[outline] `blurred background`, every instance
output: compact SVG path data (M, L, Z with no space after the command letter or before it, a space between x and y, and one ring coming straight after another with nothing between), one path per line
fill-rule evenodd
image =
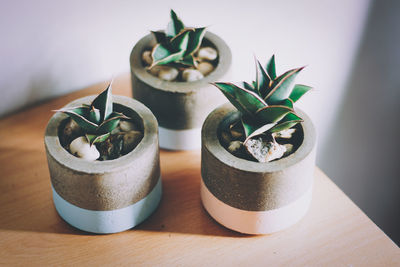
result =
M233 55L233 81L255 79L254 54L265 64L272 54L276 55L278 74L295 67L307 66L297 78L297 82L313 86L315 90L309 93L299 102L299 106L311 116L319 132L318 165L395 243L400 244L400 210L399 139L400 62L400 1L347 0L255 1L176 0L162 1L93 1L54 1L48 0L20 1L2 0L0 11L0 87L1 93L0 118L37 102L71 92L129 71L129 54L135 43L150 31L165 28L169 20L169 11L172 7L187 26L209 26L209 30L221 36L231 48Z

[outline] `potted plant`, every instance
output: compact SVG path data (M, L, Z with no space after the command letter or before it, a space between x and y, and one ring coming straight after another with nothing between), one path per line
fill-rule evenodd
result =
M138 101L124 96L112 96L111 84L100 95L83 97L70 103L53 115L47 126L44 138L53 194L53 200L57 211L64 220L76 228L93 233L110 233L119 232L133 227L147 218L156 208L161 198L161 184L158 141L157 122L151 111Z
M215 220L228 228L247 234L263 234L275 232L287 228L301 219L308 209L312 196L313 175L315 164L316 136L315 128L307 115L292 105L311 88L305 85L293 84L296 76L304 68L296 68L276 77L275 60L273 55L265 68L256 60L257 77L253 83L243 82L242 86L219 82L213 84L220 89L230 102L214 110L206 119L202 129L201 197L204 207Z
M157 118L159 125L160 147L173 150L184 150L200 148L201 142L201 126L205 118L213 109L226 101L221 93L215 90L210 83L227 77L230 71L231 61L231 51L225 42L218 36L208 31L205 27L199 28L187 28L172 9L171 11L171 20L168 25L166 31L155 31L144 37L134 46L130 58L133 96L150 108Z

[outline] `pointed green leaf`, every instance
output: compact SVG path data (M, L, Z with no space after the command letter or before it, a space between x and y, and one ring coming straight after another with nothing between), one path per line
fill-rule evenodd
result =
M111 82L107 88L94 99L91 105L93 107L99 110L100 112L100 117L101 117L100 121L103 121L108 118L108 116L112 113L113 109L112 92Z
M101 115L99 110L93 107L92 106L89 112L89 120L94 123L99 124L101 119Z
M200 46L202 42L202 40L206 32L206 27L202 27L204 28L194 28L192 32L191 30L189 37L189 41L185 55L191 55L197 51Z
M98 125L88 120L85 116L87 116L89 112L89 108L85 107L80 107L78 108L65 109L55 110L55 111L64 113L71 117L84 131L89 133L93 133L97 130Z
M254 92L237 86L231 83L222 83L218 82L213 84L219 88L222 92L228 99L242 114L249 115L254 115L256 111L263 107L267 106L263 99Z
M289 99L290 99L294 102L298 101L305 93L312 89L312 87L304 85L298 84L296 84L293 89L289 97Z
M268 62L266 66L266 70L269 75L269 77L273 80L275 80L276 76L276 72L275 59L275 55L273 55Z
M291 109L295 108L294 107L294 104L292 100L288 98L289 99L286 99L280 102L279 102L278 106L279 105L285 106Z
M292 91L295 78L297 75L304 67L299 68L288 71L280 76L274 81L273 88L264 99L267 103L271 104L275 104L283 100L288 98Z
M243 87L246 89L254 92L257 93L257 90L250 84L244 81L243 82Z
M156 65L162 65L177 61L181 59L185 51L184 50L174 53L170 52L167 48L160 44L157 44L154 48L152 52L153 64L149 67L151 68L155 66Z
M90 144L90 146L96 143L104 142L110 135L110 133L108 133L101 135L87 134L85 135Z
M177 51L186 50L188 45L189 39L190 30L186 30L181 32L180 33L171 39L170 44L172 51Z
M243 115L241 119L241 122L243 126L245 132L246 138L252 134L255 131L260 128L260 126L253 118L249 116Z
M167 37L165 33L166 32L160 31L151 31L151 32L154 36L156 40L157 43L159 43L163 44L167 42Z
M195 67L197 66L197 63L192 55L188 55L183 58L183 59L178 61L178 63L188 66L192 66Z
M175 12L171 9L170 13L171 19L167 26L167 35L172 37L176 35L182 30L184 29L184 25L182 21L178 18Z
M254 137L264 133L266 132L276 125L276 123L269 123L271 124L266 124L253 131L250 135L247 136L244 142L244 144L246 144L248 140L249 140Z
M275 126L271 129L270 130L271 133L283 131L282 130L288 129L292 127L298 123L304 121L300 117L293 113L289 113Z
M260 109L256 112L255 117L258 121L264 123L262 124L273 123L280 121L283 118L290 112L293 112L293 109L289 108L285 106L280 106L276 105L274 106L270 106L264 107Z
M130 119L130 118L121 113L116 112L112 112L114 113L110 114L109 118L101 123L97 129L96 132L98 134L104 134L110 132L118 126L120 119Z
M258 91L260 96L263 98L268 94L269 90L269 85L271 80L269 76L259 61L256 58L256 88Z

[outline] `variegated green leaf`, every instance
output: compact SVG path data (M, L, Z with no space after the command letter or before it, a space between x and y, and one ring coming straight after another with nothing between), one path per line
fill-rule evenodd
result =
M188 55L186 56L182 59L178 61L178 63L188 66L195 66L193 67L197 66L197 63L192 55Z
M282 131L283 130L291 128L297 124L298 123L304 121L300 117L293 113L289 113L275 126L271 129L270 130L271 133L278 132Z
M87 116L89 112L89 108L85 107L77 107L79 108L64 109L56 110L54 111L62 112L66 114L72 118L85 132L89 133L93 133L97 130L98 125L88 120L85 116Z
M149 67L151 68L155 66L156 65L162 65L177 61L183 57L185 51L184 50L176 52L177 53L171 53L167 48L160 44L157 44L154 48L152 52L153 64Z
M188 45L189 39L190 30L184 30L177 35L171 39L170 45L173 50L171 51L177 51L186 50Z
M260 96L263 98L268 94L269 90L269 85L271 80L269 76L261 64L256 58L256 87L258 91Z
M255 87L254 87L250 84L244 81L243 82L243 87L248 90L252 91L256 93L258 93Z
M277 106L270 106L264 107L258 110L255 114L257 121L261 122L264 124L270 123L274 123L279 121L286 116L289 112L293 112L293 109L289 108L285 106L281 106L275 105Z
M108 118L108 116L112 113L113 109L112 90L111 83L110 83L107 88L94 99L91 105L93 107L99 110L100 112L100 121L103 121Z
M294 102L298 101L302 96L310 90L312 89L312 87L304 85L298 84L296 84L293 89L289 97L289 99L290 99Z
M193 29L190 33L189 37L189 41L186 52L185 51L185 56L187 55L191 55L197 51L200 46L202 42L202 40L206 32L206 27L202 27L204 28L193 28Z
M304 67L294 69L287 72L278 77L274 82L273 88L264 99L268 104L274 104L278 103L283 100L288 98L292 91L294 83L295 78L297 75Z
M244 132L245 132L246 138L252 134L255 131L260 128L260 124L255 121L251 116L243 115L242 114L241 122L243 126Z
M98 124L100 123L101 117L100 110L97 109L93 107L92 106L89 112L89 119L90 121L95 123Z
M279 102L278 106L279 105L285 106L291 109L295 108L294 107L294 104L292 100L290 99L286 99L280 102Z
M157 43L159 43L163 44L167 42L167 37L164 31L151 31L156 40Z
M275 59L275 55L273 55L268 62L266 66L266 70L269 75L269 77L273 80L277 79L276 78L276 72Z
M268 123L270 124L266 124L253 131L250 135L247 136L244 142L244 144L249 140L254 137L264 133L266 132L276 125L276 123Z
M263 101L263 99L254 92L237 86L231 83L220 83L218 82L213 84L219 88L222 92L237 109L245 115L250 115L250 116L254 115L257 110L268 105Z
M110 133L108 133L101 135L87 134L85 135L91 146L92 145L96 143L100 143L105 141L110 135Z
M116 112L112 112L114 113L110 114L109 118L101 123L98 127L96 131L96 134L104 134L110 132L118 126L120 119L130 119L130 118L121 113Z
M171 21L168 23L167 27L167 31L166 33L167 35L172 37L176 35L182 30L184 29L184 25L182 21L178 18L175 12L171 9L170 13L171 17Z

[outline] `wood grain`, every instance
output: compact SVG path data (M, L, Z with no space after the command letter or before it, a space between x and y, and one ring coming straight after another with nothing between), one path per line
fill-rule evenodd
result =
M254 236L238 234L219 225L207 214L201 205L199 193L200 169L200 151L180 152L161 151L161 167L164 193L161 205L149 219L134 229L113 235L95 235L82 232L71 227L58 216L52 203L50 182L43 142L44 130L53 110L61 107L70 101L79 97L100 92L107 83L102 83L83 90L35 106L0 120L0 265L47 266L61 265L70 266L74 265L185 266L250 266L280 265L313 266L400 266L400 252L398 247L323 173L317 168L315 172L315 184L312 206L305 218L289 229L272 235ZM130 95L130 75L123 75L114 82L114 94Z

